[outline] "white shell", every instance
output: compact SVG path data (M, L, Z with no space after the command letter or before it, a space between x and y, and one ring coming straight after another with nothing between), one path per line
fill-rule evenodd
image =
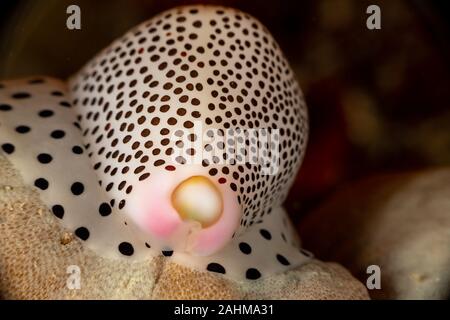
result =
M31 185L41 176L49 182L49 187L38 192L51 209L56 203L64 207L63 225L73 231L82 226L90 232L85 244L102 255L113 258L144 259L175 248L171 259L199 270L209 270L234 279L253 279L299 265L309 259L301 251L295 232L281 207L303 158L307 136L307 112L300 89L288 64L276 43L268 32L257 20L237 10L212 6L188 6L169 10L138 26L113 43L70 79L68 93L62 83L48 78L42 83L30 83L30 79L3 82L0 91L0 104L11 105L13 110L0 111L0 145L13 144L16 150L6 155ZM226 232L219 251L206 248L186 252L179 244L190 230L181 228L176 237L165 240L143 230L132 216L146 202L165 201L164 196L155 194L176 187L178 181L195 174L205 175L215 183L227 199L225 207L227 219L239 224ZM213 163L213 152L230 150L236 142L222 141L219 148L207 148L208 143L199 138L200 134L208 136L208 130L233 129L235 136L237 128L254 138L252 129L270 128L274 139L260 159L270 164L267 171L255 164L229 163ZM187 139L182 146L173 135L180 129L185 129L184 136L196 133L196 154L191 156ZM36 161L36 155L44 152L52 155L53 159L48 165ZM51 94L55 91L63 93L73 104L72 108L59 105L63 97ZM75 196L70 187L77 181L82 182L85 192ZM184 162L194 161L188 165L170 155L168 149L183 153ZM53 130L65 130L64 138L57 139L50 137ZM53 117L43 118L37 114L43 109L53 110ZM29 133L17 133L16 128L19 124L32 127ZM12 98L16 92L28 92L31 97L20 99ZM83 154L74 154L71 148L76 145L83 147ZM200 149L203 153L200 160L210 157L209 163L195 161ZM98 212L101 204L104 210L112 212L104 217ZM143 198L141 190L155 190ZM273 164L278 151L278 167ZM233 155L244 155L235 149ZM198 123L202 131L195 131Z

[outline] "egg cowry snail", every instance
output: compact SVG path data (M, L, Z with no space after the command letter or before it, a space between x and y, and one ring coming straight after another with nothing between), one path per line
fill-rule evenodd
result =
M308 258L300 249L298 239L281 205L302 162L308 131L306 106L294 75L276 42L262 24L254 18L238 10L215 6L194 5L175 8L162 13L134 28L103 50L65 83L55 79L45 77L3 81L0 90L0 144L2 151L21 173L25 181L35 187L56 218L99 255L116 259L146 259L162 253L177 262L199 270L215 272L234 279L253 279L304 263Z

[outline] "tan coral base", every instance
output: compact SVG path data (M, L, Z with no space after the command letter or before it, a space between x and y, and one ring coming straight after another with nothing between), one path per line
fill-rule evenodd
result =
M0 155L0 296L4 299L368 299L366 288L351 276L349 272L337 264L320 262L316 260L295 270L256 281L248 282L234 282L215 274L198 272L173 263L163 256L144 262L111 261L100 257L83 247L81 241L63 229L39 197L38 193L30 187L24 185L19 175L5 158ZM68 289L66 283L70 275L66 272L69 265L79 266L81 273L81 289Z

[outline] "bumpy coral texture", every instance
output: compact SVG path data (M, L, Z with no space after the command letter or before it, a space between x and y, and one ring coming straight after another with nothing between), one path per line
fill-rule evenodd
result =
M104 259L83 247L80 240L61 228L57 221L32 188L25 186L19 174L4 157L0 155L0 248L0 296L4 299L178 299L311 299L368 299L367 292L363 285L356 280L344 269L338 265L323 263L316 260L297 269L253 282L234 282L209 273L193 271L175 264L165 257L157 257L152 260L141 262L130 262ZM69 265L78 265L81 270L81 288L77 290L69 290L66 283L69 276L66 272Z

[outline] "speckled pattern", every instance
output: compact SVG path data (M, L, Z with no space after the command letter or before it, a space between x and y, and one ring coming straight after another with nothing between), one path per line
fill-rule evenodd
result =
M349 272L337 264L325 263L315 260L289 271L254 281L232 281L214 273L196 271L176 264L160 256L143 261L113 260L103 258L85 246L82 241L61 226L41 199L38 192L23 182L19 174L4 156L0 155L0 248L0 298L7 299L367 299L368 295L364 286L351 276ZM66 284L68 278L67 267L73 265L79 266L81 273L81 286L79 290L70 290Z
M133 29L99 54L69 81L70 91L61 81L43 77L1 82L0 88L0 143L2 151L20 172L27 184L36 187L42 199L63 225L102 257L140 261L163 255L175 262L197 270L219 273L231 279L254 280L298 266L309 260L308 254L300 249L296 234L281 206L303 158L307 136L307 114L301 91L289 66L278 46L266 29L255 19L237 10L210 6L189 6L167 11ZM152 188L170 192L179 179L194 174L208 176L227 198L221 220L237 220L235 228L222 233L214 231L215 225L198 233L208 232L221 239L220 251L203 255L187 252L176 245L185 243L183 236L177 241L156 239L153 234L142 229L133 217L134 212L148 203L161 201L157 195L139 193L139 189ZM200 139L193 130L195 122L199 122L209 132L240 131L265 128L275 137L260 163L223 162L227 153L213 154L209 143L199 145L204 157L200 163L191 164L188 159L200 151L179 144L179 140L170 138L172 134L180 138L184 133L192 141ZM236 156L245 156L226 140L218 148ZM231 202L235 202L241 210L232 210ZM171 157L176 148L181 155L175 158Z

